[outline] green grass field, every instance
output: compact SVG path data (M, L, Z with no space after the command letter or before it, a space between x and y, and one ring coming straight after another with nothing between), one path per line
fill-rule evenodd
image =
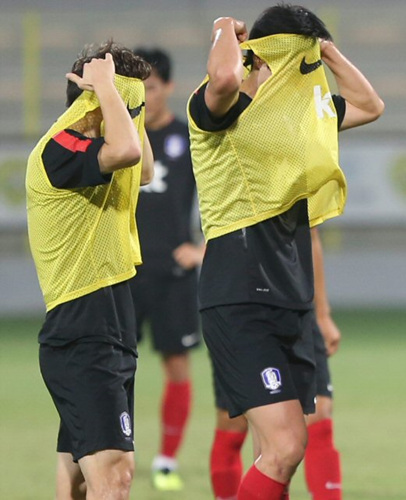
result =
M335 401L335 419L336 443L342 455L345 500L405 500L406 494L406 311L341 311L334 314L343 334L341 350L331 363L336 394ZM54 498L55 440L58 424L56 413L40 377L38 368L36 335L40 324L40 320L2 320L0 326L0 498L6 500L44 500ZM182 493L157 493L150 487L149 468L158 443L158 408L161 389L161 371L158 359L147 343L141 346L136 391L136 424L137 470L131 499L141 500L206 500L212 498L208 477L208 458L214 422L213 402L209 366L205 349L201 348L193 353L194 393L194 407L185 442L179 458L186 487ZM291 500L308 500L300 468L293 481ZM250 443L244 449L245 464L250 464Z

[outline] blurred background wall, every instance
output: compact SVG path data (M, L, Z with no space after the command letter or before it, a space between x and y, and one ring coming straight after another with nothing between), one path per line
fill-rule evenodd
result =
M0 315L26 315L42 313L44 308L28 246L26 231L24 179L27 156L39 137L64 110L65 75L84 44L112 38L128 46L157 45L164 47L173 55L176 87L172 102L176 114L184 117L187 98L204 76L212 22L218 16L231 15L246 21L249 28L260 12L275 2L252 0L88 0L82 3L75 0L0 0ZM385 115L378 121L358 130L344 132L341 136L341 164L347 176L349 185L348 205L343 216L324 225L322 229L329 294L333 307L404 307L406 303L406 0L303 0L298 2L313 10L326 22L340 48L368 77L386 103Z

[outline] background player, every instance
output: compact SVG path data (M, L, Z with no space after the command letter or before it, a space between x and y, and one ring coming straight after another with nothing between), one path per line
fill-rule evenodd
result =
M258 458L244 477L238 492L238 500L287 498L288 483L304 454L307 436L303 414L314 411L313 346L311 332L313 281L310 234L309 225L341 213L345 200L345 181L337 163L337 115L330 106L346 108L343 126L347 128L372 121L382 113L384 105L363 75L346 60L331 42L321 41L322 57L334 74L340 91L347 102L333 103L321 67L318 38L331 38L323 23L311 11L299 6L282 5L265 10L256 20L248 41L241 48L239 44L247 39L245 23L231 18L219 18L214 22L211 48L208 59L208 77L191 97L188 105L193 165L198 187L200 208L207 245L202 268L199 293L201 304L204 337L212 356L215 374L229 400L228 410L231 416L245 415L250 423ZM249 72L245 79L240 48L249 49ZM304 132L304 119L309 132Z
M45 321L39 335L41 373L61 418L57 449L57 499L128 500L134 469L133 417L134 381L136 366L136 336L133 305L129 280L135 273L134 265L141 263L134 215L140 183L150 182L153 172L153 160L147 137L144 137L144 86L142 80L150 74L150 66L127 49L111 41L99 46L86 47L67 75L67 110L41 139L29 157L26 178L29 239L47 309Z
M173 115L168 102L174 86L171 75L171 60L167 53L157 48L137 48L133 51L152 65L152 74L146 81L146 127L154 154L155 164L155 176L153 182L141 191L136 215L143 252L143 262L132 284L138 329L143 329L145 321L149 320L154 347L161 355L164 377L164 387L161 405L161 440L159 452L152 463L153 485L160 490L180 490L183 485L178 472L177 454L183 438L190 411L192 394L189 350L200 343L197 304L197 267L201 262L205 246L195 244L192 232L193 211L197 212L195 196L195 184L191 163L187 125Z
M317 392L316 412L307 417L308 442L305 453L304 466L306 483L313 500L342 500L342 485L340 456L333 443L333 427L332 416L333 410L332 387L327 358L338 350L341 334L332 317L325 284L322 245L317 228L312 228L312 241L315 289L315 316L313 322L313 340L315 348ZM241 451L248 429L247 420L242 416L230 420L227 410L227 395L222 393L221 386L214 380L217 412L217 424L210 459L211 484L216 500L229 499L236 499L238 489L243 473Z

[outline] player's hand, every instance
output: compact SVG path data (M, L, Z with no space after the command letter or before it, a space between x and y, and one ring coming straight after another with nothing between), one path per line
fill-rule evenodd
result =
M338 350L341 339L341 332L332 318L329 314L317 317L317 323L323 336L328 356L335 354Z
M66 78L77 84L80 89L94 91L97 84L110 83L114 81L115 65L111 54L107 52L105 59L97 58L92 59L89 63L85 63L83 67L83 73L82 78L74 73L67 73Z
M247 28L245 22L238 20L234 19L234 28L236 36L239 42L240 43L244 42L248 37L248 33Z
M194 268L198 266L202 263L204 252L204 247L195 245L191 243L185 243L177 247L173 252L173 257L177 263L184 269L189 270Z
M224 23L228 23L231 21L233 25L234 31L239 43L241 43L248 38L248 33L246 25L244 21L238 20L234 18L228 17L220 17L215 20L213 24L212 37L212 42L214 41L217 31L221 28Z
M322 60L327 63L334 54L338 51L333 41L331 40L319 39L320 48L321 56Z

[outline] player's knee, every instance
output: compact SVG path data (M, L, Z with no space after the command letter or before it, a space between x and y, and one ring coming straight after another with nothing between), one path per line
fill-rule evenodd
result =
M280 459L285 466L295 469L300 463L303 459L305 454L306 443L301 440L292 440L286 448L285 446Z
M122 496L118 496L118 500L126 500L129 496L130 491L132 482L134 475L134 469L130 470L131 469L127 469L121 472L117 478L117 491L119 491Z
M134 476L135 470L134 461L130 459L125 455L123 459L118 465L116 469L116 483L118 488L123 494L123 499L127 497L129 493Z
M313 423L332 418L333 410L333 403L332 398L324 396L317 396L316 411L314 414L309 415L308 420L308 424L310 425Z
M297 467L303 459L305 454L305 442L302 440L297 440L293 439L286 441L280 445L274 445L269 448L268 451L262 449L261 460L266 471L267 470L272 470L277 471L278 475L289 477L293 474Z
M135 469L134 463L126 453L120 459L106 465L100 473L98 477L100 479L94 478L88 485L88 498L97 500L101 498L110 498L116 500L128 500Z

